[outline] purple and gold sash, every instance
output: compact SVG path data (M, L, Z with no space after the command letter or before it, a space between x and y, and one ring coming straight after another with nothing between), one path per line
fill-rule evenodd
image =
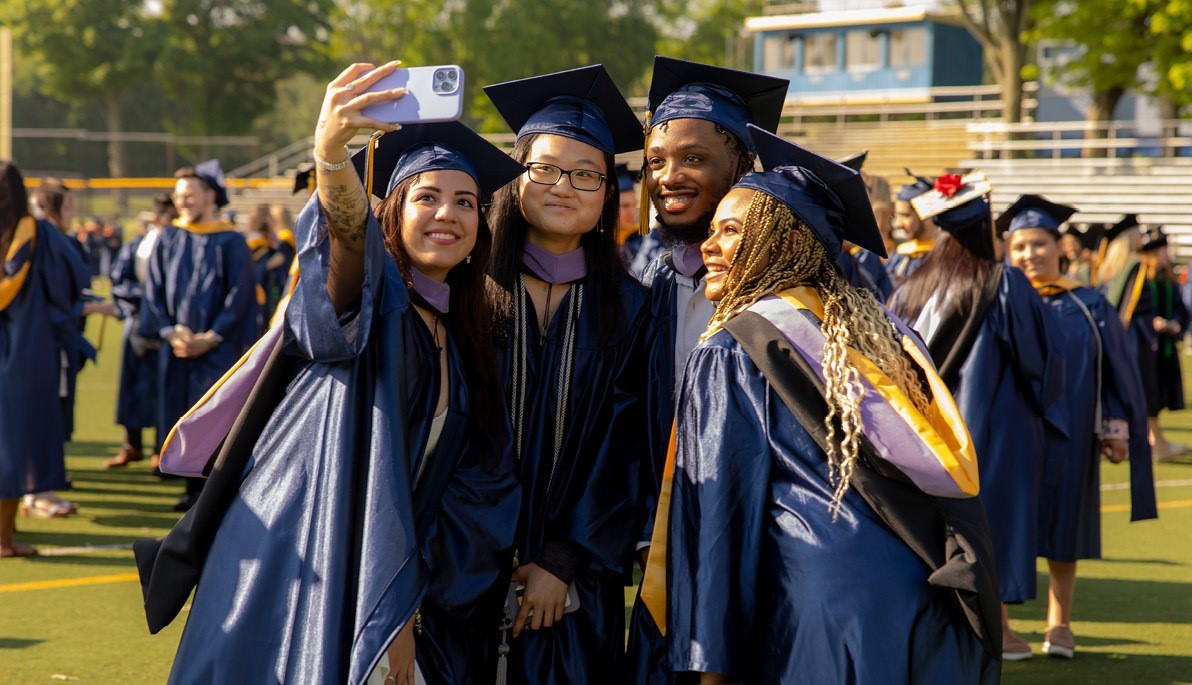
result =
M865 435L879 457L893 465L923 492L939 497L964 498L975 496L979 490L978 467L971 437L950 392L912 332L896 317L890 316L901 332L903 349L922 370L932 392L932 401L926 414L922 413L882 370L853 348L848 350L848 360L860 373L864 391L861 401L862 426ZM823 305L813 288L798 287L764 298L749 308L775 325L824 381L822 366L825 340L818 324L803 316L790 316L800 310L809 310L822 321L824 316ZM671 492L675 469L676 433L672 430L641 597L662 633L666 635L666 561Z

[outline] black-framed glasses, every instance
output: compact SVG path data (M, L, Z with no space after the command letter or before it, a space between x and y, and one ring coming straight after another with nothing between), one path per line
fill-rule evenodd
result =
M577 190L592 192L600 189L605 181L606 175L595 171L584 169L565 170L555 165L543 163L531 162L525 164L529 178L533 182L546 185L556 185L564 175L568 175L571 186Z

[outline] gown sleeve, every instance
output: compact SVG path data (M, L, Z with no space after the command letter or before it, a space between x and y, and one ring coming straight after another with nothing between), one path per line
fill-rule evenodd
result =
M1005 267L996 301L990 311L995 313L998 336L1009 356L1012 365L1027 383L1039 414L1046 417L1048 410L1062 395L1064 388L1064 366L1060 342L1063 338L1055 317L1022 272L1013 267ZM1067 426L1054 426L1066 435Z
M1148 436L1145 396L1135 354L1131 351L1128 339L1117 312L1104 297L1098 297L1095 306L1091 308L1098 325L1102 343L1103 415L1108 418L1123 418L1129 423L1129 452L1131 495L1131 521L1157 518L1157 508L1154 488L1152 456Z
M286 312L287 340L299 356L316 361L339 361L359 355L368 341L374 313L374 304L383 283L386 255L379 224L370 210L367 217L364 254L364 279L359 302L341 315L337 315L327 290L327 283L330 267L330 241L326 216L315 193L297 218L294 230L298 248L297 257L302 278L298 279Z
M767 386L763 376L743 352L701 344L688 360L679 401L675 467L668 534L667 582L669 655L675 671L710 672L739 677L750 665L742 663L758 606L757 589L771 466L766 417Z
M121 248L111 270L112 293L113 299L121 318L125 319L138 313L144 294L144 287L137 279L135 273L135 253L140 241L134 239Z
M430 572L430 583L427 598L454 619L462 623L470 623L477 617L492 618L482 627L489 628L497 624L498 616L488 617L482 600L511 567L515 527L521 504L521 494L510 440L506 435L500 461L494 465L484 464L479 457L479 449L467 447L443 494L435 523L428 537L425 554Z
M241 340L244 336L245 322L253 319L252 310L256 305L256 284L251 252L243 238L238 234L231 234L224 243L222 253L224 280L224 293L221 306L210 327L211 330L226 340L236 340L246 346L251 341Z

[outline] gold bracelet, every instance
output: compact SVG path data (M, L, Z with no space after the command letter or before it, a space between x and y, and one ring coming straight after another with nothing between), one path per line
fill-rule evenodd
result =
M338 171L347 168L351 163L351 156L348 147L344 145L344 150L346 157L343 161L336 163L331 163L324 160L312 149L312 156L317 166L323 171L328 173Z

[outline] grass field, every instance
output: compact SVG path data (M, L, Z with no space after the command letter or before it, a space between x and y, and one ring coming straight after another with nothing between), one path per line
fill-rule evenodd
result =
M68 446L68 465L75 487L66 496L82 503L79 516L57 520L18 519L19 539L42 547L43 557L0 561L0 685L28 685L59 682L118 685L165 682L185 616L157 636L147 635L129 542L135 539L163 535L178 517L169 510L182 485L150 476L143 462L121 471L104 471L101 462L119 449L119 432L112 422L119 353L119 326L108 321L98 366L88 367L80 377L75 442ZM1038 656L1031 661L1005 665L1005 684L1064 683L1192 683L1192 487L1192 459L1158 466L1160 520L1128 524L1128 490L1115 488L1128 481L1126 467L1103 467L1104 560L1081 562L1073 627L1080 650L1074 661L1049 660L1040 654L1046 603L1041 600L1010 609L1017 628L1035 647ZM1192 412L1166 416L1171 439L1192 444ZM1039 574L1039 597L1046 597L1046 575ZM88 335L94 342L100 333L94 320Z

